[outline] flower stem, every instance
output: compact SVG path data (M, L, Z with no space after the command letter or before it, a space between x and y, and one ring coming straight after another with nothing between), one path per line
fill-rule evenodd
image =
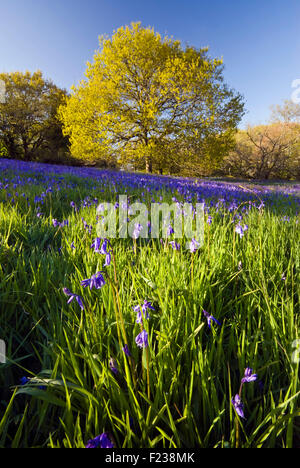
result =
M147 393L149 401L151 396L150 391L150 377L149 360L149 350L147 346L146 351L146 355L147 371Z

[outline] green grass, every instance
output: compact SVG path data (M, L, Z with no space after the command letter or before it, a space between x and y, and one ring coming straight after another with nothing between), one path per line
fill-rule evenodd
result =
M176 252L157 241L138 240L135 255L131 240L112 240L116 263L117 284L114 280L114 265L106 268L113 285L107 284L100 290L84 290L79 283L102 268L103 257L94 253L90 246L97 233L84 230L81 217L95 227L95 206L74 213L69 206L70 199L78 202L90 193L88 187L75 178L65 178L70 183L75 180L79 188L67 188L47 196L43 210L46 216L37 219L32 200L41 190L39 186L25 185L22 189L31 201L29 208L24 197L15 204L0 202L0 336L7 344L7 363L0 366L0 447L84 447L87 441L104 432L109 432L117 447L166 448L250 447L283 448L300 447L299 362L295 362L293 343L299 338L299 226L292 205L290 222L282 222L282 214L266 207L264 211L252 210L242 220L250 227L242 239L233 231L232 214L211 212L213 223L205 226L205 244L194 255L184 250ZM149 334L148 354L136 347L135 338L140 331L133 308L148 298L155 308L145 326ZM244 384L242 399L245 405L245 419L238 419L230 400L237 393L246 367L252 367L260 381ZM85 311L74 300L69 306L63 291L64 286L85 298ZM69 219L69 227L59 229L52 227L51 218ZM222 323L208 328L203 309L208 311ZM124 341L124 328L133 360L127 359L120 348ZM115 376L109 366L110 357L116 360L120 372ZM20 387L20 379L25 375L32 380ZM116 294L118 294L124 323L122 327ZM114 197L106 186L102 197ZM5 195L0 191L0 201Z

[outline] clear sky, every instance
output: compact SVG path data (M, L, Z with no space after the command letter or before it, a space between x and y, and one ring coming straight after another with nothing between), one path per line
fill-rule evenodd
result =
M269 119L271 104L280 104L285 99L290 99L292 91L291 85L293 80L300 79L300 0L113 0L0 0L0 72L20 71L41 69L47 78L51 78L56 84L69 90L71 85L76 83L83 77L86 62L92 60L94 52L98 47L98 37L103 34L112 35L113 31L134 21L141 21L143 26L151 26L162 35L166 34L182 41L183 45L188 44L197 47L209 46L211 57L223 57L225 66L225 81L245 97L247 112L241 125L264 123Z

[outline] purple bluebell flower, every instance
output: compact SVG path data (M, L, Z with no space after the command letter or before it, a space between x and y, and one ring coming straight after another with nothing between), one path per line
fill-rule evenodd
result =
M195 239L192 239L190 243L188 243L188 249L189 249L191 253L195 253L198 249L200 247L200 243Z
M107 433L103 433L93 439L92 439L87 442L86 448L114 448L114 444L111 441L108 434Z
M248 226L246 225L245 224L243 228L241 225L242 224L239 224L235 226L235 232L240 235L240 239L241 238L243 237L246 230L248 230Z
M42 197L36 196L34 199L34 203L36 204L42 202L43 204L43 197L41 196Z
M107 253L105 256L105 262L103 266L105 267L110 265L111 263L111 254L112 253L108 252Z
M146 300L144 300L144 302L142 306L142 309L144 313L145 314L148 309L155 310L155 309L152 305L152 303Z
M125 344L125 345L122 349L122 350L125 354L126 356L130 357L131 355L131 353L130 352L127 344Z
M20 385L23 386L27 384L28 383L30 383L31 379L25 376L21 378L20 381ZM41 390L46 390L46 387L44 386L39 386L38 388Z
M208 216L207 223L207 224L211 225L212 224L212 220L213 220L212 216Z
M173 241L169 242L169 243L173 249L174 250L179 251L180 249L180 244L175 241Z
M100 254L105 255L108 253L109 241L108 239L104 239L102 245L100 249Z
M141 324L143 323L143 318L141 309L142 308L138 305L133 308L134 312L138 313L137 314L137 316L136 323Z
M105 255L105 262L104 267L109 266L111 263L111 253L113 252L108 250L109 246L109 240L104 238L103 243L101 238L95 238L91 246L91 248L94 248L95 252L100 254Z
M94 249L96 253L100 253L101 243L101 238L96 238L95 240L94 238L92 245L91 243L91 248L95 248Z
M52 219L52 223L54 227L62 227L69 226L69 222L68 220L64 220L61 224L57 219Z
M85 218L81 218L84 226L84 229L88 230L88 231L90 235L93 229L93 226L92 225L88 225L88 223L83 219Z
M144 330L136 337L135 341L138 347L143 348L145 348L149 346L148 339L148 333Z
M203 310L203 313L207 320L208 327L211 328L211 322L214 321L217 325L221 326L221 323L214 317L207 312L208 311Z
M109 366L113 373L116 375L118 374L118 369L116 360L113 358L112 357L109 361Z
M141 308L140 305L138 305L133 308L134 310L137 314L137 318L136 323L141 324L143 323L143 317L147 316L146 317L146 319L149 320L150 318L149 314L148 309L155 310L150 301L145 300Z
M141 224L137 223L137 225L136 223L133 231L132 236L134 239L138 239L140 235L142 230L143 230L143 226Z
M235 409L237 414L242 418L244 419L244 410L243 412L244 406L240 397L237 393L234 398L231 401Z
M100 289L105 285L105 281L101 271L96 273L97 274L92 275L92 277L88 279L81 281L81 285L85 288L89 286L91 290L92 289L94 288L96 289Z
M27 384L30 380L28 377L24 376L20 379L20 385L23 386Z
M82 297L78 295L73 293L67 288L63 288L63 293L69 297L69 299L67 302L67 304L69 304L75 299L79 305L82 311L83 309L84 311L84 306Z
M239 223L237 226L236 224L235 231L236 233L240 235L240 237L243 237L244 233L243 235L243 229L241 225Z
M250 368L246 368L245 371L244 376L241 381L242 384L251 382L257 380L257 374L253 374L253 370Z
M167 235L168 237L173 234L174 234L175 231L174 230L172 226L173 225L169 225L167 229Z

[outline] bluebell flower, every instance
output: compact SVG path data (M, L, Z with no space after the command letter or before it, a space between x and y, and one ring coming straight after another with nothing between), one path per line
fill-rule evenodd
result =
M27 384L28 383L30 383L31 379L25 376L21 378L20 381L20 385L23 386ZM37 387L41 390L46 390L46 387L44 386L39 386Z
M81 309L81 310L85 310L84 309L83 299L78 295L71 292L68 288L64 288L63 290L64 294L68 296L69 297L69 301L68 299L67 304L69 304L75 299L79 305Z
M135 224L134 230L132 236L134 239L138 239L140 235L142 230L143 230L143 226L141 224L137 223L138 224Z
M105 211L105 207L103 203L101 203L97 208L97 213L99 214Z
M118 369L116 360L113 358L112 357L109 361L109 366L113 373L116 375L118 374Z
M94 249L96 253L100 253L101 243L102 239L100 238L96 238L95 240L94 238L92 245L91 243L91 248L95 248Z
M145 348L149 346L148 339L148 333L144 330L136 337L135 341L138 347L143 348Z
M207 320L208 327L211 328L211 322L214 321L217 325L221 326L221 323L214 317L207 312L208 311L203 310L203 313Z
M92 439L87 442L86 448L114 448L114 444L111 441L108 434L107 433L103 433L93 439Z
M28 377L23 376L20 380L20 385L23 386L27 384L30 380Z
M122 350L125 354L126 356L130 357L131 355L131 353L130 352L127 344L125 344L125 345L122 349Z
M143 318L141 308L139 305L133 308L133 309L135 313L136 311L137 315L136 323L141 324L143 323Z
M241 239L244 235L244 233L247 229L248 231L248 226L246 225L245 224L243 228L241 225L242 224L239 224L235 226L235 232L240 235L240 237Z
M105 255L108 253L109 241L108 239L104 239L102 245L100 249L100 254Z
M253 370L250 368L246 368L245 371L244 376L241 381L242 384L251 382L257 380L257 374L253 374Z
M146 300L144 300L144 302L142 306L142 309L144 313L149 309L154 310L156 309L152 306L152 303Z
M133 308L134 310L137 314L137 318L136 323L142 324L143 322L143 317L147 317L146 318L148 321L150 318L149 314L148 309L155 310L150 301L145 300L141 308L140 305L138 305Z
M105 257L105 262L103 266L105 267L110 265L111 263L111 253L109 252L108 251Z
M110 250L109 252L109 240L104 238L103 243L101 238L96 238L91 245L91 248L94 248L95 252L100 254L105 255L105 262L104 267L109 266L111 263L111 255L112 251Z
M170 224L167 229L167 235L168 237L173 234L174 234L175 231L174 230L172 226Z
M237 393L234 398L231 401L235 409L237 414L242 418L244 419L244 406L240 397Z
M192 239L191 242L188 243L188 249L189 249L191 253L195 253L198 249L200 247L200 243L195 239Z
M179 251L180 249L180 244L175 241L173 241L169 242L169 243L173 249L174 250Z
M91 290L92 289L94 288L96 289L100 289L105 285L105 281L101 271L97 273L91 276L91 278L81 281L81 285L85 288L89 286Z

